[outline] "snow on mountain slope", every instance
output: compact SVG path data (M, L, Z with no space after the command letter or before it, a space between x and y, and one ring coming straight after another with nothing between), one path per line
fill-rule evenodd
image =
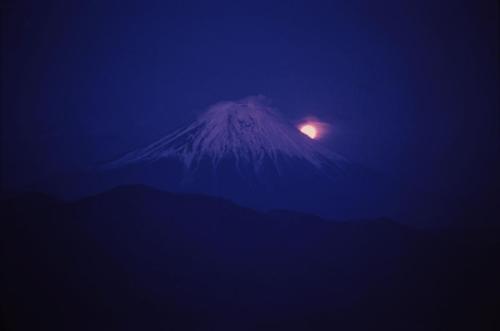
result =
M166 136L144 148L127 154L107 165L111 167L118 167L133 163L147 161L156 161L166 158L177 158L188 168L195 167L203 160L209 160L215 168L223 158L233 158L237 166L242 163L251 164L254 170L258 171L267 158L279 169L278 162L279 158L286 157L305 161L317 168L338 162L341 158L323 147L300 132L270 107L265 97L259 96L254 96L235 101L227 101L218 103L212 106L189 126L180 129Z

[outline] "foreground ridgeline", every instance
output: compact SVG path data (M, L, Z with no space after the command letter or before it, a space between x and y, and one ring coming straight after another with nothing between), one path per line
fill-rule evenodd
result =
M75 201L60 201L41 194L26 194L2 201L1 231L3 247L2 315L8 330L490 330L498 328L499 272L496 265L500 262L498 231L482 229L425 231L413 229L385 219L350 222L336 222L305 214L284 211L260 212L240 207L226 200L200 195L171 194L141 186L119 188Z

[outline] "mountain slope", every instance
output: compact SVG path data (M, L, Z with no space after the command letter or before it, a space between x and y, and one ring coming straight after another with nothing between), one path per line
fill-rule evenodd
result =
M328 221L311 215L286 212L262 213L240 207L226 200L199 195L182 195L164 192L140 186L119 188L94 196L72 202L58 201L44 196L30 195L2 201L2 229L3 257L2 309L12 330L30 330L34 327L55 330L135 330L139 329L228 330L284 329L289 330L366 330L375 325L386 330L433 330L471 328L486 330L495 323L495 309L498 299L498 233L486 231L464 237L449 231L438 234L420 232L386 220L346 223Z

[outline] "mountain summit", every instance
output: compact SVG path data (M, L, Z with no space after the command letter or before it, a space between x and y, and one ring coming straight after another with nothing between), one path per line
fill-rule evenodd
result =
M334 163L339 157L298 131L295 127L278 114L269 104L266 98L262 96L252 96L236 101L228 101L220 102L212 106L196 120L192 124L178 130L166 136L144 148L129 153L109 164L113 168L133 163L147 161L156 161L167 158L177 158L188 168L195 167L202 161L210 161L215 168L224 159L233 159L238 166L244 163L249 164L257 172L268 159L279 170L279 158L289 158L305 161L316 168L320 168L326 164Z

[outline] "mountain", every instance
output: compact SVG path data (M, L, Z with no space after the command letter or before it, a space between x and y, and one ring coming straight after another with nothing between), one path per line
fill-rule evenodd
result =
M497 265L500 255L499 232L493 229L445 229L434 232L421 231L384 219L350 222L338 222L307 214L287 211L261 212L239 206L227 200L203 195L170 193L142 186L126 186L73 201L64 201L42 194L25 194L1 201L2 271L2 315L7 330L30 330L34 329L67 330L347 330L381 329L386 330L493 330L498 328L499 271Z
M300 132L269 106L263 96L257 97L248 97L242 100L221 102L212 106L193 123L172 133L144 148L127 154L123 157L108 164L109 167L121 166L136 162L155 161L167 158L179 158L186 168L196 167L204 160L209 161L215 169L223 159L232 159L236 167L250 165L255 172L259 171L267 159L279 172L281 158L289 158L302 160L318 168L328 163L332 164L340 158Z
M120 185L145 185L168 191L206 194L226 198L245 206L261 210L286 209L316 214L325 217L341 219L357 219L379 217L388 217L409 223L411 218L427 219L408 209L422 199L427 199L428 195L420 193L369 169L349 162L328 149L319 141L311 139L302 133L269 105L265 97L249 97L241 100L222 102L212 106L191 124L174 132L143 148L130 152L95 169L67 176L58 175L29 188L66 198L77 198L105 191Z

